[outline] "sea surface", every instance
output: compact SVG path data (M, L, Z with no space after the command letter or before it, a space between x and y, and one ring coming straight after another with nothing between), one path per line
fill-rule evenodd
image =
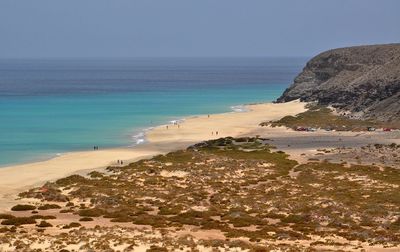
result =
M0 166L5 166L47 159L65 152L81 150L92 150L94 145L104 148L122 146L133 146L144 141L144 131L149 128L183 118L190 115L218 113L241 109L242 104L272 101L278 97L300 71L307 59L303 58L140 58L136 59L62 59L0 60Z

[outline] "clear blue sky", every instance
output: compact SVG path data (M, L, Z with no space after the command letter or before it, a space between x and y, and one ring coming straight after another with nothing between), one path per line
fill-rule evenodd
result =
M0 58L63 57L126 57L189 56L310 56L327 49L352 45L396 42L400 42L400 0L223 0L34 0L0 0Z

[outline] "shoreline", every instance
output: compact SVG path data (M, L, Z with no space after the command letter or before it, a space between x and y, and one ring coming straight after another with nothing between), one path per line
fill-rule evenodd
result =
M135 148L144 144L148 143L146 136L148 132L158 127L164 127L167 125L172 125L175 121L179 124L190 118L196 118L200 116L205 116L205 114L197 114L193 115L190 115L173 119L162 124L145 127L140 128L135 130L128 136L132 141L130 144L111 147L112 146L106 146L100 150L124 149L128 149ZM83 149L78 149L57 153L53 153L41 155L42 158L38 157L33 159L21 162L4 164L0 164L0 170L18 166L26 165L44 162L66 155L83 152L90 152L93 150ZM250 110L246 107L254 105L272 103L272 101L264 101L266 102L261 102L245 104L235 105L230 106L230 111L219 113L214 113L217 114L238 113L247 112Z
M294 115L304 111L305 104L298 101L278 104L270 103L264 103L249 105L240 105L248 108L248 111L241 112L233 111L217 114L190 116L182 119L180 124L174 125L173 123L157 126L145 132L145 142L133 147L123 147L103 149L95 151L87 151L69 152L48 160L30 163L8 166L0 168L0 176L4 181L0 186L0 209L6 209L13 203L17 194L22 191L72 174L87 172L93 170L103 169L110 165L117 165L116 160L123 160L125 164L156 155L165 153L186 147L197 142L216 138L230 136L237 136L250 134L260 127L259 125L262 121L275 120L287 115ZM210 133L214 131L219 131L217 135ZM169 129L165 128L168 125Z

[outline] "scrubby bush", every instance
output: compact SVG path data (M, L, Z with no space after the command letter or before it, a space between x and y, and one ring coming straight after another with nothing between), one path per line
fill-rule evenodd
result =
M113 222L130 222L134 219L132 217L126 216L122 216L120 217L114 218L109 221Z
M36 220L28 217L14 217L16 218L7 219L2 221L1 224L4 225L9 225L18 226L28 224L36 224Z
M68 213L75 212L73 210L69 209L63 209L58 212L60 213Z
M26 204L19 204L14 206L10 209L13 211L22 211L35 210L36 208L35 206Z
M43 220L44 221L42 221L36 226L42 228L48 227L50 227L54 226L50 223Z
M63 226L63 229L67 229L80 227L81 225L80 223L76 222L71 222L70 224Z
M39 205L38 210L44 210L55 209L59 209L62 207L56 204L46 204L44 205L40 206Z
M9 219L14 218L16 217L10 214L0 214L0 219Z
M83 222L89 221L93 221L94 219L90 217L83 217L78 220L80 221L85 221Z
M166 248L153 245L148 249L147 248L146 252L166 252L169 250Z
M55 216L47 215L43 216L45 215L33 215L28 218L35 219L56 219L56 218Z
M101 209L93 208L91 209L83 209L79 210L78 214L81 216L90 217L98 217L103 215L105 211Z

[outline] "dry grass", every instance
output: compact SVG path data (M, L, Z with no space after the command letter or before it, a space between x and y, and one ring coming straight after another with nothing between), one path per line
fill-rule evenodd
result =
M296 129L297 127L312 128L317 128L334 130L341 131L366 131L368 127L383 128L399 128L400 126L398 123L380 122L371 120L367 120L353 119L343 116L335 115L331 109L323 106L310 104L312 105L308 105L308 111L299 114L295 116L286 116L276 121L268 122L264 122L260 124L263 126L285 126L289 128Z
M109 220L116 225L111 228L107 238L97 238L96 242L103 241L101 245L87 245L92 249L110 246L107 239L122 239L123 235L116 236L117 225L121 223L135 228L137 225L150 227L152 233L166 233L150 241L144 236L135 241L153 244L163 241L164 246L151 249L194 248L200 244L219 247L228 245L256 251L262 251L262 246L267 249L283 248L287 251L300 251L300 246L291 244L269 245L269 241L302 241L313 243L316 236L320 242L312 244L317 247L322 245L347 248L351 244L379 244L387 246L400 246L400 199L398 195L400 184L400 170L387 167L378 167L370 165L347 165L324 162L313 162L301 164L289 159L288 155L269 146L263 138L223 138L197 144L187 149L136 162L123 167L109 167L105 173L92 173L87 177L74 175L55 182L49 185L62 196L74 202L62 208L63 213L82 216L81 220ZM183 230L194 236L197 232L189 231L193 228L206 232L216 232L223 235L224 240L209 239L205 241L198 239L192 243L173 234ZM80 240L84 241L90 237L91 229L80 228ZM185 176L162 176L161 172L185 172ZM338 242L326 239L328 237L341 237L345 242ZM65 229L80 226L72 223L59 227ZM246 237L250 242L239 243L237 239ZM43 199L42 195L30 194L38 198ZM297 176L290 176L290 172L295 172Z

